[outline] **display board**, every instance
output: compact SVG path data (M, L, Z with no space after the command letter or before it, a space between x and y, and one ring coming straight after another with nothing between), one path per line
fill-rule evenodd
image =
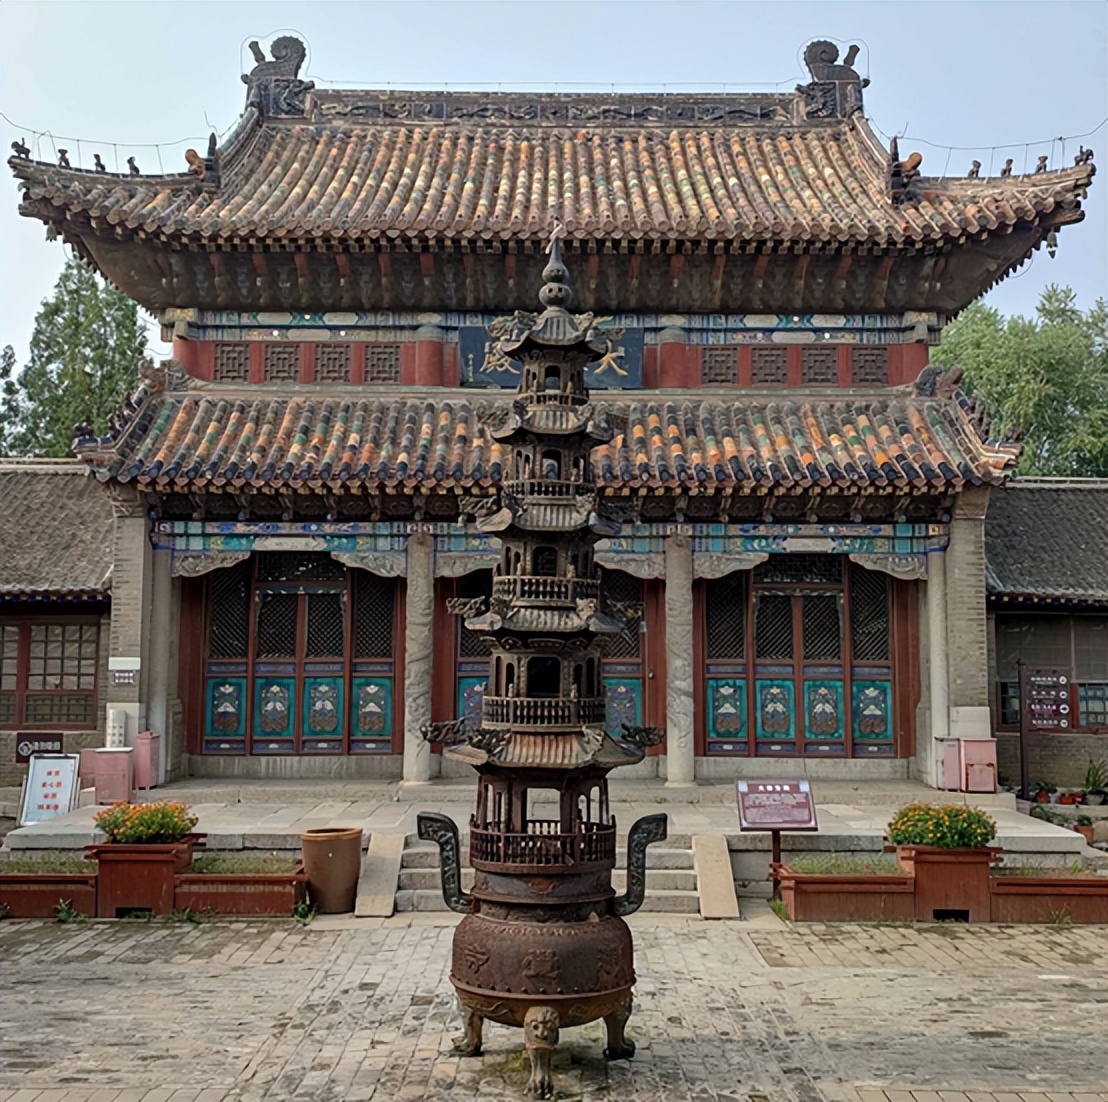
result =
M808 780L737 780L737 789L740 829L744 831L818 831L814 802Z
M37 753L31 755L21 797L19 817L19 825L24 826L48 820L71 811L75 805L78 791L79 754L41 754Z

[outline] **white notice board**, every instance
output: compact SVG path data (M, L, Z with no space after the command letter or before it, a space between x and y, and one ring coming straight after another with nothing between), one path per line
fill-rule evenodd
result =
M78 791L78 780L79 754L33 754L29 760L28 772L22 790L19 818L19 826L42 822L71 811L76 803Z

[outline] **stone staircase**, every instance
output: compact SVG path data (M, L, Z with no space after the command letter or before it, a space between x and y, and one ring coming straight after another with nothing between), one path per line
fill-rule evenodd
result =
M697 915L700 911L691 835L675 835L647 849L647 889L642 911ZM402 855L395 904L396 913L419 911L446 911L440 886L439 849L432 843L422 841L412 833L406 837ZM622 894L626 889L626 835L617 840L617 865L612 878L615 893ZM469 891L473 882L473 870L466 862L462 871L463 890ZM468 837L462 836L461 845L464 861L468 862Z

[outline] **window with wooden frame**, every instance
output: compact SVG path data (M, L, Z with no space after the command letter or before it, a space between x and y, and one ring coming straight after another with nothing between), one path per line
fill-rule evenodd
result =
M0 624L0 726L21 728L46 727L66 729L88 729L96 727L98 650L100 626L98 620L97 619L13 620Z
M1004 613L996 615L995 626L997 680L995 699L999 727L1009 729L1019 728L1019 662L1030 666L1070 668L1073 672L1072 705L1076 731L1108 731L1108 616L1025 613Z

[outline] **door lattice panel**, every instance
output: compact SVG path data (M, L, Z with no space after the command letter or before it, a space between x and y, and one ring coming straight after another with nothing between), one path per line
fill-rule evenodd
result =
M209 657L216 659L246 658L248 651L248 611L250 576L250 561L244 561L232 567L214 572L210 575L209 586L211 614L209 641Z
M393 579L380 577L365 571L357 571L355 575L353 628L354 656L358 658L393 658L393 632L395 584Z
M706 589L706 621L707 639L706 658L711 659L741 659L745 652L745 580L741 574L736 573L717 580L708 581Z
M803 597L803 654L805 660L842 660L842 639L839 598L832 594L808 594Z
M266 552L258 555L257 578L259 582L343 582L345 575L345 567L327 553Z
M768 594L759 596L756 603L756 657L766 659L793 660L793 642L792 597Z
M619 636L609 636L605 654L608 659L638 659L641 655L641 635L644 610L642 592L642 581L621 571L604 570L601 587L606 613L624 620L625 625Z
M459 598L471 598L482 596L487 599L491 597L492 589L492 572L487 569L462 576L458 581L457 594ZM460 658L488 658L488 648L485 637L466 628L463 619L459 618L459 637L458 654Z
M842 568L840 557L832 555L808 554L771 554L768 560L755 568L755 583L801 584L814 583L842 584Z
M307 634L305 658L342 657L344 653L345 634L344 625L344 604L342 593L310 593L307 598L308 609L307 618Z
M294 593L260 593L255 644L256 658L294 658L296 651L296 642L298 595Z
M887 661L889 657L890 628L889 619L887 577L883 574L852 565L851 574L851 620L852 650L854 659L862 661Z

